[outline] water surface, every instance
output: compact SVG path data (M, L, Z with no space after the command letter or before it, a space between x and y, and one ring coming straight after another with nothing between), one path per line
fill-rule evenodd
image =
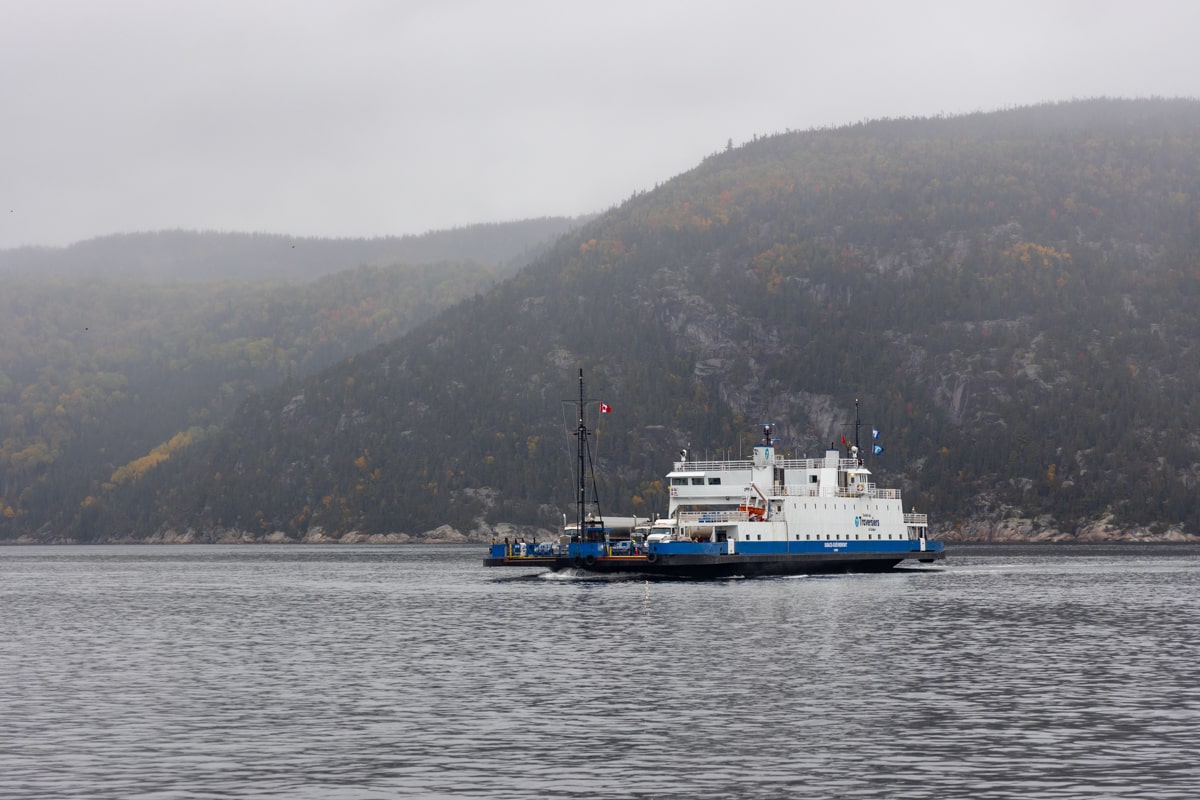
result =
M946 564L880 575L689 581L597 580L480 567L484 547L213 546L0 548L0 798L316 798L461 797L1189 798L1200 790L1200 546L1140 545L951 547Z

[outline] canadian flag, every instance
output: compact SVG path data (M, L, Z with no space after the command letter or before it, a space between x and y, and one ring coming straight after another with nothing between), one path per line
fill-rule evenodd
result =
M611 407L606 403L600 402L599 406L599 410L601 414L606 414L611 412Z

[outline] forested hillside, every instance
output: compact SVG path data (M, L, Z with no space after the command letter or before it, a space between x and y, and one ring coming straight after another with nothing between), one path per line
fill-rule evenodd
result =
M949 536L1156 536L1198 534L1200 343L1200 102L1093 100L940 119L885 120L834 129L770 135L722 153L567 235L535 263L488 293L467 299L400 339L249 399L228 425L131 480L100 486L61 523L64 534L84 539L196 529L198 541L227 528L290 539L351 532L421 534L444 524L485 537L499 521L555 527L574 495L562 400L572 397L578 367L613 411L600 425L598 466L605 509L646 514L666 507L660 478L679 448L735 454L750 445L756 422L773 421L784 452L813 454L849 430L856 397L886 450L868 463L881 484L895 484Z
M302 376L398 336L462 298L487 291L497 281L495 270L475 263L446 262L418 265L363 266L310 281L225 280L214 282L151 282L102 276L119 270L120 261L109 270L103 262L94 265L98 276L52 278L17 275L6 276L0 299L0 538L28 535L60 536L64 524L116 486L134 483L155 466L215 431L247 395ZM465 243L440 233L432 238L454 253L476 247L474 233ZM225 236L183 238L215 254ZM544 226L519 224L511 236L513 253L521 233L540 233ZM155 264L156 246L138 251L141 263ZM188 258L185 253L156 272L162 277ZM521 250L533 252L549 243L527 239ZM247 277L259 271L250 263L240 265ZM426 241L423 251L436 256L436 246Z

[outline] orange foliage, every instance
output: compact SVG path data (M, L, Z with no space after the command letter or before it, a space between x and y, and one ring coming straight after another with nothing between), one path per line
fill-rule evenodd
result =
M172 453L181 449L191 444L193 440L192 432L188 431L177 434L168 441L153 448L150 453L132 461L114 471L110 479L112 484L120 484L138 479L159 464L169 459Z

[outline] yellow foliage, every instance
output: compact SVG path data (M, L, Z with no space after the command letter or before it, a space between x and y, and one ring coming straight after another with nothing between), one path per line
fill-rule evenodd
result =
M1004 251L1002 254L1015 259L1024 264L1039 263L1044 267L1069 265L1073 257L1068 253L1058 251L1054 248L1033 243L1019 243Z
M49 449L44 442L39 441L26 447L11 456L10 462L16 470L31 470L41 465L50 463L53 459Z
M251 365L256 368L266 368L270 366L272 358L275 352L274 342L268 338L262 338L244 343L243 352Z
M607 256L613 259L618 259L626 255L626 247L623 241L616 239L607 239L601 240L591 239L580 245L580 251L581 255L594 251L600 255Z
M136 480L162 462L168 460L169 454L162 452L156 452L152 452L142 457L130 462L114 471L110 478L111 482L118 485L131 480Z
M193 431L185 431L177 434L167 441L153 448L151 452L116 469L110 477L110 483L117 485L138 479L161 463L169 459L172 453L191 444L193 440Z

